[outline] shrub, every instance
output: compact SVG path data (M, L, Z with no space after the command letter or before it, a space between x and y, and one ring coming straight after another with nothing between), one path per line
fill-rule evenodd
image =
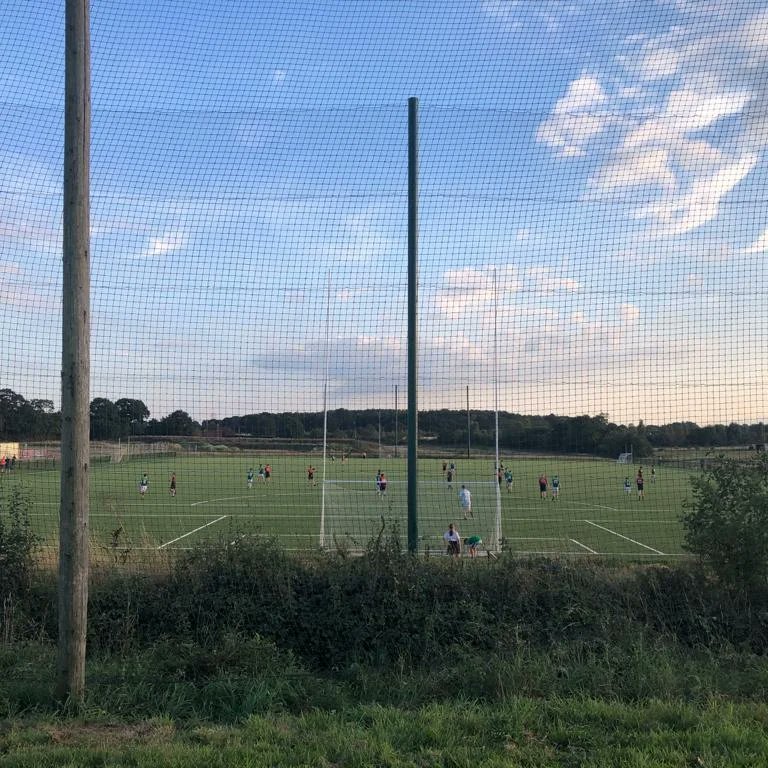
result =
M28 511L30 502L20 487L14 486L8 495L0 492L0 640L6 642L13 639L15 620L18 616L21 605L30 589L34 562L33 557L38 538L31 531Z
M685 529L684 548L702 557L724 583L734 587L752 589L765 584L768 577L768 455L760 454L746 461L721 457L710 463L702 474L692 479L693 499L685 503L687 511L682 519Z

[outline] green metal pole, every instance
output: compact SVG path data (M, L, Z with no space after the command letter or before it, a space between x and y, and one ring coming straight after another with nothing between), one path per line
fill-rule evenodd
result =
M408 416L407 465L408 475L407 498L408 520L408 550L412 553L418 552L418 407L417 403L418 373L418 190L418 98L412 96L408 101L408 355Z

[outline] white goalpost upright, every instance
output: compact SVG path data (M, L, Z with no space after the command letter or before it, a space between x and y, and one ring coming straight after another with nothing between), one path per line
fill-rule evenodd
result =
M498 481L498 474L500 466L499 435L499 369L498 362L499 358L498 341L498 298L497 271L494 266L493 275L494 317L494 400L495 422L495 439L496 499L495 521L492 547L495 552L500 552L502 541L501 506L501 487Z
M321 504L319 539L319 548L325 548L325 522L326 488L327 442L328 389L330 358L330 313L331 291L331 274L329 270L327 278L326 301L325 344L325 355L323 399L323 438L322 461Z

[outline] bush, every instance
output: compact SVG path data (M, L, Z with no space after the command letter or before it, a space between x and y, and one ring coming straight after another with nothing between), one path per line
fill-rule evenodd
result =
M687 511L682 519L685 529L684 548L702 557L725 584L742 589L752 590L767 583L768 575L768 455L760 454L746 461L721 457L710 463L702 474L692 479L693 499L685 504Z
M0 641L7 642L13 640L14 628L20 609L31 587L34 562L33 557L38 538L32 533L29 518L29 501L20 487L16 486L6 495L0 492Z

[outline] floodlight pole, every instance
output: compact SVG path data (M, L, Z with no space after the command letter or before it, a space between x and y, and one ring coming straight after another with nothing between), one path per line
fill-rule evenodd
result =
M418 408L417 399L418 377L418 98L412 96L408 101L408 354L408 429L407 452L407 509L408 551L415 554L418 550Z
M89 0L66 0L65 19L65 105L63 203L63 256L61 434L61 456L58 597L58 642L56 696L75 704L82 703L85 691L85 665L89 562L89 439L90 351L90 285L89 262L90 250L89 179L90 131L91 113L90 74Z

